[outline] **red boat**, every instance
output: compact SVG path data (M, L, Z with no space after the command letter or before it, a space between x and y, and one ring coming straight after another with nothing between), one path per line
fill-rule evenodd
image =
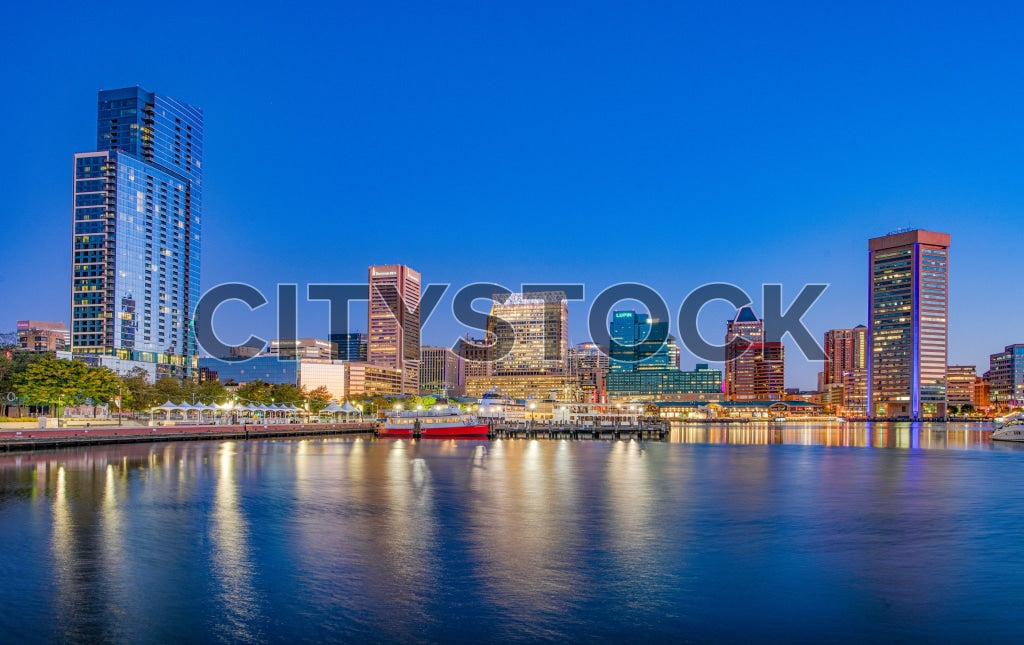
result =
M400 411L388 412L378 428L378 435L382 437L452 438L488 438L489 424L481 423L475 416L462 412L456 405L438 406L430 410Z

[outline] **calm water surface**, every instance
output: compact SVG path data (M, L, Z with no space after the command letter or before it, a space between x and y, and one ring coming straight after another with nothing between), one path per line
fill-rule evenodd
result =
M821 641L906 640L1022 642L1024 634L1024 446L990 443L985 425L676 427L670 443L614 441L422 441L346 439L295 441L165 443L0 456L0 641L259 642L312 641L441 642L546 641Z

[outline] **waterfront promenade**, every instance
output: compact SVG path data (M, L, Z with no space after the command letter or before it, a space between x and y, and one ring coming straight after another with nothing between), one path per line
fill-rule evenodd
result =
M364 434L373 432L374 424L365 422L342 423L201 425L84 427L53 429L42 429L0 430L0 452L21 451L87 445L165 441L211 440L287 437L326 435Z

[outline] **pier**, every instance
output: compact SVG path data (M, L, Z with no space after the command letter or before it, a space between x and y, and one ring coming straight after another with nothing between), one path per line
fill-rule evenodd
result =
M532 422L518 423L504 423L498 422L491 424L489 436L495 439L534 439L611 440L628 439L661 441L667 439L669 432L668 422L650 422L631 424L585 424Z

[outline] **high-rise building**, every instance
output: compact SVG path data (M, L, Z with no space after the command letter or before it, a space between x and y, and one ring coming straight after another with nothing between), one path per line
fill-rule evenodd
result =
M61 322L55 322L28 320L17 321L17 341L20 348L36 352L53 352L66 350L70 343L70 333L65 323Z
M578 392L578 399L584 402L597 403L606 403L606 376L609 369L609 356L596 343L587 342L574 345L569 348L568 363L568 369L574 385Z
M948 251L950 240L949 234L918 230L896 232L869 240L868 384L869 416L875 418L919 418L944 417L946 413L947 322L948 302Z
M678 348L669 334L667 322L653 319L647 314L639 314L634 311L614 311L609 326L610 346L609 369L605 384L609 401L642 399L651 400L668 400L717 398L721 392L721 372L700 364L693 372L680 371L678 367Z
M974 405L974 398L975 381L977 377L976 366L972 365L949 365L947 369L947 404L962 409L964 405Z
M505 296L495 296L488 321L487 337L491 344L489 349L480 352L490 361L490 374L466 377L466 391L469 396L478 396L494 387L511 397L555 398L559 400L574 400L577 392L568 371L568 312L564 291L516 293ZM468 343L461 343L460 352L466 357Z
M404 265L369 266L369 292L367 362L374 365L398 370L401 375L401 385L399 394L417 394L419 390L420 324L419 304L421 293L421 277L418 272Z
M754 394L753 399L761 401L774 400L780 401L786 399L784 360L784 345L780 342L764 342L751 344L749 351L754 361Z
M1003 351L990 355L990 368L984 377L989 386L989 397L991 404L997 408L1013 407L1024 404L1024 344L1013 344L1005 347Z
M727 331L725 341L725 398L731 401L756 399L755 386L757 363L753 347L764 342L764 324L756 315L750 305L739 308L733 320L727 322Z
M863 416L866 396L867 328L863 324L850 329L835 329L826 331L824 337L825 358L822 371L819 375L818 388L823 397L823 403L830 412L850 415Z
M448 397L461 395L464 390L463 369L463 360L448 347L430 346L425 346L421 348L420 369L420 394L425 394Z
M568 354L568 310L564 292L511 293L507 298L493 301L488 327L489 336L495 339L495 354L492 373L496 375L524 375L563 374L566 370Z
M668 323L651 318L648 314L631 311L614 311L609 326L610 339L609 362L611 372L630 372L646 370L665 370L672 366L673 358L669 351L668 338Z
M367 361L367 333L352 333L330 334L329 339L335 346L335 359L346 361Z
M97 150L74 155L73 252L71 346L73 354L115 358L119 367L136 363L155 364L155 375L190 376L198 363L192 319L200 293L201 193L203 118L201 109L135 87L98 92Z
M867 367L867 328L863 324L851 329L834 329L826 331L824 337L824 344L825 358L822 377L822 385L842 384L845 373L854 369Z

